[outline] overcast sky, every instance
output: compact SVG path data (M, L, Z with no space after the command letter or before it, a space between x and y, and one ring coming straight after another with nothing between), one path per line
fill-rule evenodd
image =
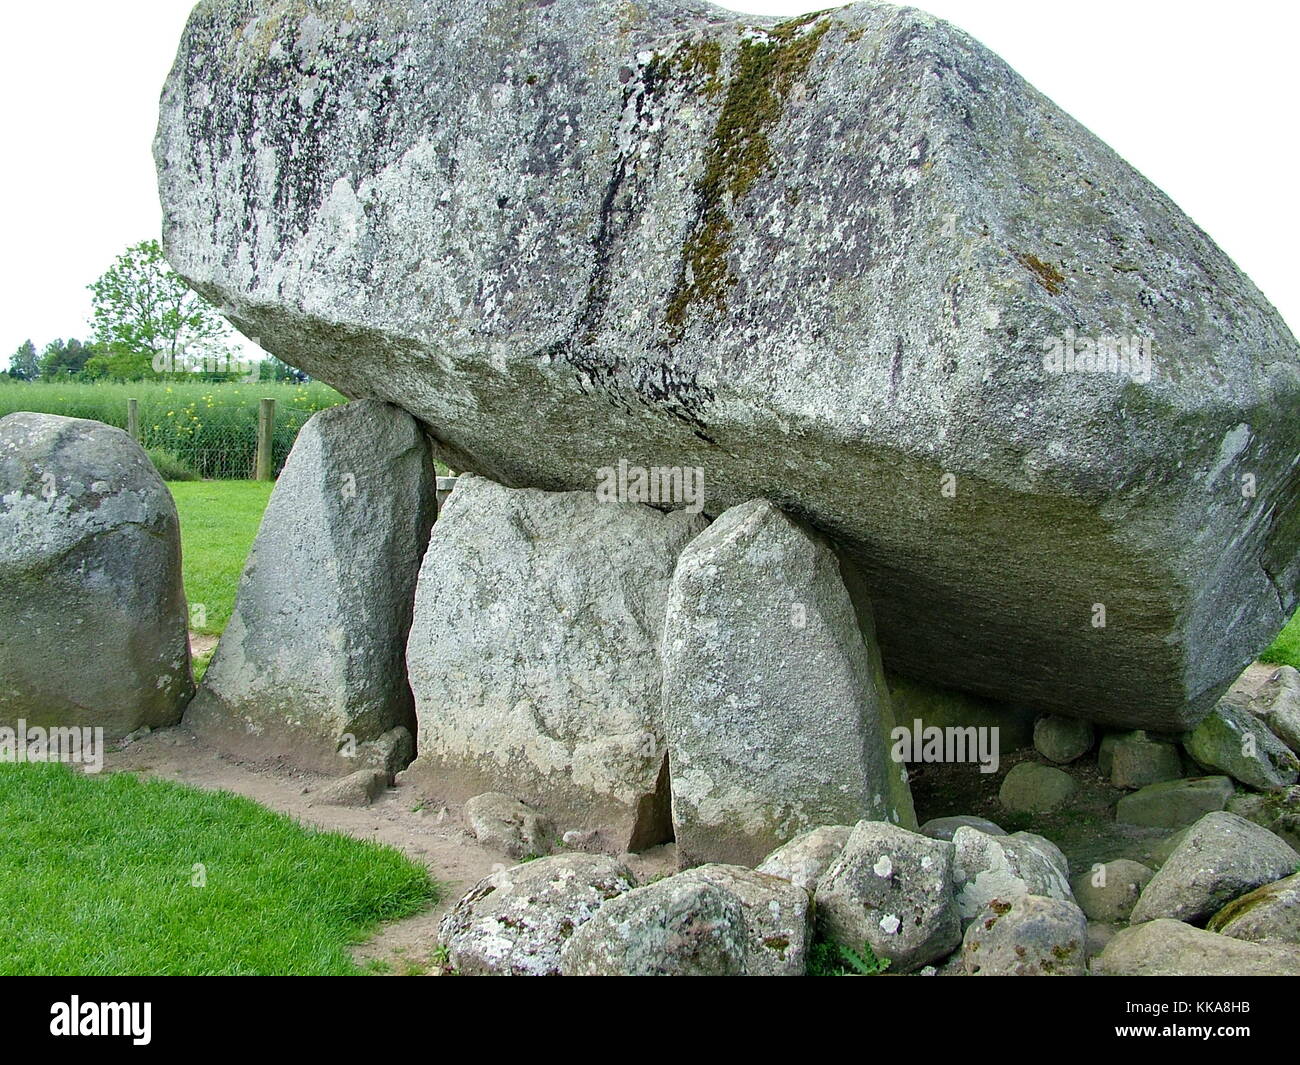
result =
M1073 4L1047 4L1039 0L931 0L917 5L955 23L997 52L1030 81L1106 141L1165 191L1238 262L1300 334L1300 288L1296 258L1300 227L1295 208L1297 147L1296 41L1300 39L1300 5L1279 0L1238 0L1234 3L1097 0ZM151 152L158 96L191 4L188 0L44 0L8 5L0 48L0 143L7 149L0 179L6 248L0 263L0 369L22 340L88 335L89 297L86 288L129 243L158 235L160 222ZM758 0L739 9L758 14L798 14L828 1Z

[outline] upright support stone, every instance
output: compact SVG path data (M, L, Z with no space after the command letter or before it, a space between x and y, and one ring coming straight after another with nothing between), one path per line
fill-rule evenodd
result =
M374 762L391 769L410 760L410 737L395 737L390 730L414 727L413 705L403 659L417 575L433 518L435 490L433 467L423 430L407 413L377 400L368 399L321 411L304 424L272 495L241 579L235 610L185 721L187 725L215 744L238 755L259 760L280 759L305 768L344 773Z
M826 542L764 500L754 500L726 511L684 550L674 575L664 629L664 718L669 744L674 832L682 866L716 862L753 866L793 836L816 826L885 819L915 829L915 816L903 766L890 760L891 706L866 600L851 596L839 560Z

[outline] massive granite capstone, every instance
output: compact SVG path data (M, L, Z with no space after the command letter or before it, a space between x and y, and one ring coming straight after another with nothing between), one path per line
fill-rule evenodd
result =
M832 536L866 574L886 667L959 689L1120 725L1175 730L1195 722L1292 612L1300 573L1300 367L1295 340L1258 290L1164 195L969 36L916 10L865 3L779 23L691 2L335 0L206 0L193 12L163 96L156 148L167 254L178 271L267 349L354 397L382 397L425 421L447 463L513 486L586 490L616 461L704 469L708 514L762 496ZM1050 360L1099 348L1113 357L1104 373Z

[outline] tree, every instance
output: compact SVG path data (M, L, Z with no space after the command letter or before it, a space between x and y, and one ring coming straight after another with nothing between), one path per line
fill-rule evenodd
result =
M81 341L73 338L66 341L57 339L47 344L40 358L40 377L49 380L80 375L91 357L100 353L96 345L83 345Z
M11 357L10 362L9 375L15 378L30 381L39 376L40 369L36 350L32 341L28 339L21 345Z
M159 373L186 370L200 357L211 359L214 352L230 350L231 329L225 319L170 269L156 240L147 240L129 247L100 278L89 286L93 294L92 316L97 339L107 351L89 360L88 370L94 376Z

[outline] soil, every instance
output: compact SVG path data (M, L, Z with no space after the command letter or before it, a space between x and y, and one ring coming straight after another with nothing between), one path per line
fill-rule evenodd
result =
M200 743L181 726L153 732L105 756L105 772L129 771L213 790L223 790L242 795L305 824L389 845L426 866L442 889L440 900L426 911L382 927L376 935L354 948L354 959L367 971L379 974L410 975L439 972L435 959L438 921L480 878L517 862L502 852L483 847L463 828L459 809L423 807L413 789L399 785L389 789L367 808L313 805L313 795L332 779L278 765L262 765L231 759ZM675 848L671 844L622 858L640 882L676 871Z

